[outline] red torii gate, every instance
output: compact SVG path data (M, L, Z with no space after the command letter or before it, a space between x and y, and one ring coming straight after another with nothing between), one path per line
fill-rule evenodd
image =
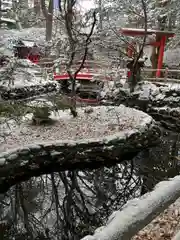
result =
M166 42L167 39L175 36L175 33L168 31L162 31L149 29L148 28L146 32L145 29L139 29L127 28L123 28L120 30L123 35L130 36L139 36L141 37L146 35L144 34L151 35L155 34L156 38L156 40L151 42L145 45L150 45L155 47L159 47L159 51L157 68L156 77L160 77L163 64L164 51ZM130 43L128 47L128 55L132 55L134 46L134 43ZM158 42L157 40L158 38Z

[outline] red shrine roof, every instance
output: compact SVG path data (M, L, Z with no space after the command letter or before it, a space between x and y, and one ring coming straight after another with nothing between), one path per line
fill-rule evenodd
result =
M128 28L127 28L121 28L121 30L120 30L123 35L132 36L144 36L145 34L145 29ZM167 31L163 31L151 29L147 29L147 35L150 35L155 34L161 36L174 37L175 35L175 33L173 32Z

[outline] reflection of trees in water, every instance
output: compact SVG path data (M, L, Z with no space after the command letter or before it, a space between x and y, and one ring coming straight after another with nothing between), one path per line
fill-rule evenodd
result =
M12 239L13 235L16 240L27 239L47 239L61 240L71 239L76 240L90 233L104 222L113 211L119 209L130 199L140 195L141 185L141 179L136 175L144 176L144 186L142 191L150 190L158 182L163 179L174 176L178 174L178 166L175 157L178 153L179 144L177 135L170 134L163 138L161 145L151 149L138 155L134 161L126 161L122 164L119 164L110 168L104 167L91 171L70 171L62 172L31 179L30 181L14 187L4 196L0 196L1 203L0 208L1 215L0 230L0 239Z
M163 131L163 137L161 143L161 144L156 147L149 149L149 150L139 154L135 161L137 167L141 176L143 176L144 184L142 188L142 194L148 191L151 191L155 185L156 184L160 181L164 180L168 178L171 178L179 174L180 166L180 161L178 165L178 159L177 159L179 148L180 150L180 143L179 134L176 134L171 132L167 132Z
M109 168L105 167L91 171L71 171L56 173L49 175L39 177L15 187L8 192L6 196L2 197L1 208L1 214L2 220L0 227L4 226L3 236L8 235L10 240L12 236L20 235L26 239L25 234L31 239L78 239L91 232L104 222L113 210L119 209L128 199L139 195L140 180L134 175L134 171L132 163L124 162L124 164L119 165ZM21 239L17 236L16 239ZM41 235L41 238L36 237Z

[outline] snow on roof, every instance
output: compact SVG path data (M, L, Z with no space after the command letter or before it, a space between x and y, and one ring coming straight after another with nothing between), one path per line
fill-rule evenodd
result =
M13 52L11 50L0 47L0 55L8 56L9 57L13 57Z
M33 41L26 41L22 40L22 41L25 45L25 46L29 47L33 47L35 42Z
M13 30L0 29L0 47L6 49L13 51L13 47L17 42L19 40L27 41L29 46L30 42L35 42L39 45L41 45L43 46L45 42L45 28L36 28L32 27L34 28L29 28L21 30L17 30L13 29Z

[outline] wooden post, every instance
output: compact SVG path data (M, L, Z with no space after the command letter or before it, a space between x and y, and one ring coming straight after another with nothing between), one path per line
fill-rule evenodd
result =
M166 67L164 75L165 80L167 80L168 76L168 68Z
M164 50L166 41L166 36L163 36L161 39L160 44L160 48L159 52L158 63L157 68L156 77L160 77L161 73L161 71L163 63Z
M130 43L128 45L127 52L127 56L130 58L132 58L134 54L135 48L135 42Z
M130 44L127 49L127 55L130 59L132 56L132 54L133 52Z

